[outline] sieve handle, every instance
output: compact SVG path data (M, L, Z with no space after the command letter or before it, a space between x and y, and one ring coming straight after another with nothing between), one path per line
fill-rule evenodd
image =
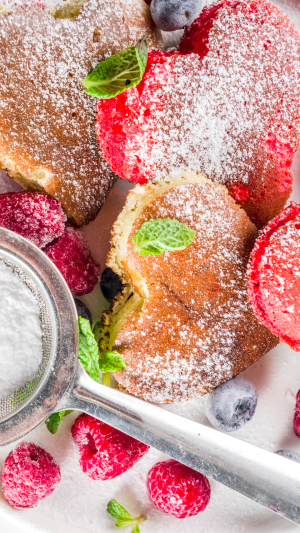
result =
M177 415L120 391L95 383L83 370L79 363L75 379L67 394L59 403L55 410L73 409L82 411L161 451L182 463L212 478L294 522L300 525L300 464L235 438L229 435Z

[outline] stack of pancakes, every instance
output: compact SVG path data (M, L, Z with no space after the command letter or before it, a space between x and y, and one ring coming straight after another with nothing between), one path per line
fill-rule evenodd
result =
M127 363L126 371L114 373L121 389L150 401L158 403L183 401L205 393L242 371L276 345L278 340L267 328L259 324L249 307L246 283L247 263L259 230L253 224L263 225L280 210L291 190L290 164L299 143L298 119L300 107L298 78L300 71L300 39L285 15L266 0L224 0L204 11L187 32L179 49L169 53L151 52L144 81L108 103L98 105L98 137L100 108L109 115L111 130L103 132L110 140L100 156L95 133L96 99L86 94L81 81L105 58L135 44L146 33L149 37L150 48L162 48L161 34L152 23L148 6L140 0L69 0L51 11L37 4L0 10L0 166L27 190L43 190L60 201L71 223L84 226L96 216L116 178L109 165L116 171L122 167L122 176L129 180L132 160L141 183L152 176L153 181L135 187L130 193L125 206L114 225L107 264L122 280L122 289L104 315L100 351L116 349ZM141 257L134 249L132 239L145 221L159 218L175 219L197 232L193 241L186 249ZM164 74L173 63L173 82L168 84L168 77L154 78L160 67ZM259 25L261 38L254 39L255 25ZM247 44L240 21L247 26ZM255 77L255 95L248 80ZM190 75L175 66L182 62ZM263 61L268 65L270 72L261 71ZM117 155L117 163L112 164L112 154ZM199 114L202 121L195 134ZM197 70L195 77L189 65Z

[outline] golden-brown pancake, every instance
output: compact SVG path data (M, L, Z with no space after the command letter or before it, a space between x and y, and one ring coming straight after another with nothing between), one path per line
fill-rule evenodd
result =
M278 339L258 323L250 308L247 295L246 274L248 259L258 233L243 209L229 196L225 187L216 184L198 174L190 172L167 178L163 181L136 186L129 194L127 201L113 228L112 245L107 264L123 279L124 292L113 301L111 309L103 315L104 327L100 349L117 349L127 364L126 371L115 373L115 378L129 392L155 403L183 401L209 391L248 367L277 344ZM166 252L157 256L141 256L133 250L132 237L145 221L158 218L169 218L178 220L197 232L192 243L185 250Z
M101 60L134 44L146 33L150 36L150 45L159 47L161 43L160 33L152 24L149 8L142 0L89 0L82 6L82 0L62 4L51 13L45 9L18 7L3 15L6 10L1 10L0 23L0 167L6 169L11 176L28 190L43 190L58 199L71 219L78 225L84 225L97 215L115 179L114 175L98 154L94 127L96 99L84 94L85 89L81 82Z

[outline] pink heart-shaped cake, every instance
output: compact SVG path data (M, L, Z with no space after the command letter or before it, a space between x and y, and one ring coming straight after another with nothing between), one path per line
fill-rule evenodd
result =
M218 183L226 185L234 199L244 207L251 220L259 227L263 226L281 210L291 192L292 180L290 168L299 140L300 84L300 38L293 25L281 10L266 0L224 0L204 9L201 15L186 29L178 50L167 52L150 52L145 76L141 83L113 99L99 101L96 127L101 153L113 170L122 178L142 183L150 179L162 177L170 172L190 170L201 172Z
M89 0L82 6L83 2L65 2L52 13L40 7L16 7L0 18L0 168L6 169L21 185L30 190L43 190L58 199L71 219L78 225L84 225L95 217L103 203L115 179L114 175L99 155L94 128L95 99L85 94L81 82L95 67L104 58L136 43L145 34L149 34L152 45L160 46L160 32L153 27L148 6L141 0Z

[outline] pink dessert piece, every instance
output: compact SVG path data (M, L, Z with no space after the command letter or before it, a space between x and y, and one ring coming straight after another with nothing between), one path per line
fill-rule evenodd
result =
M248 293L252 308L259 322L268 327L274 334L278 336L281 342L285 342L296 351L300 351L300 252L300 206L291 201L291 204L268 224L261 233L252 251L248 271Z

